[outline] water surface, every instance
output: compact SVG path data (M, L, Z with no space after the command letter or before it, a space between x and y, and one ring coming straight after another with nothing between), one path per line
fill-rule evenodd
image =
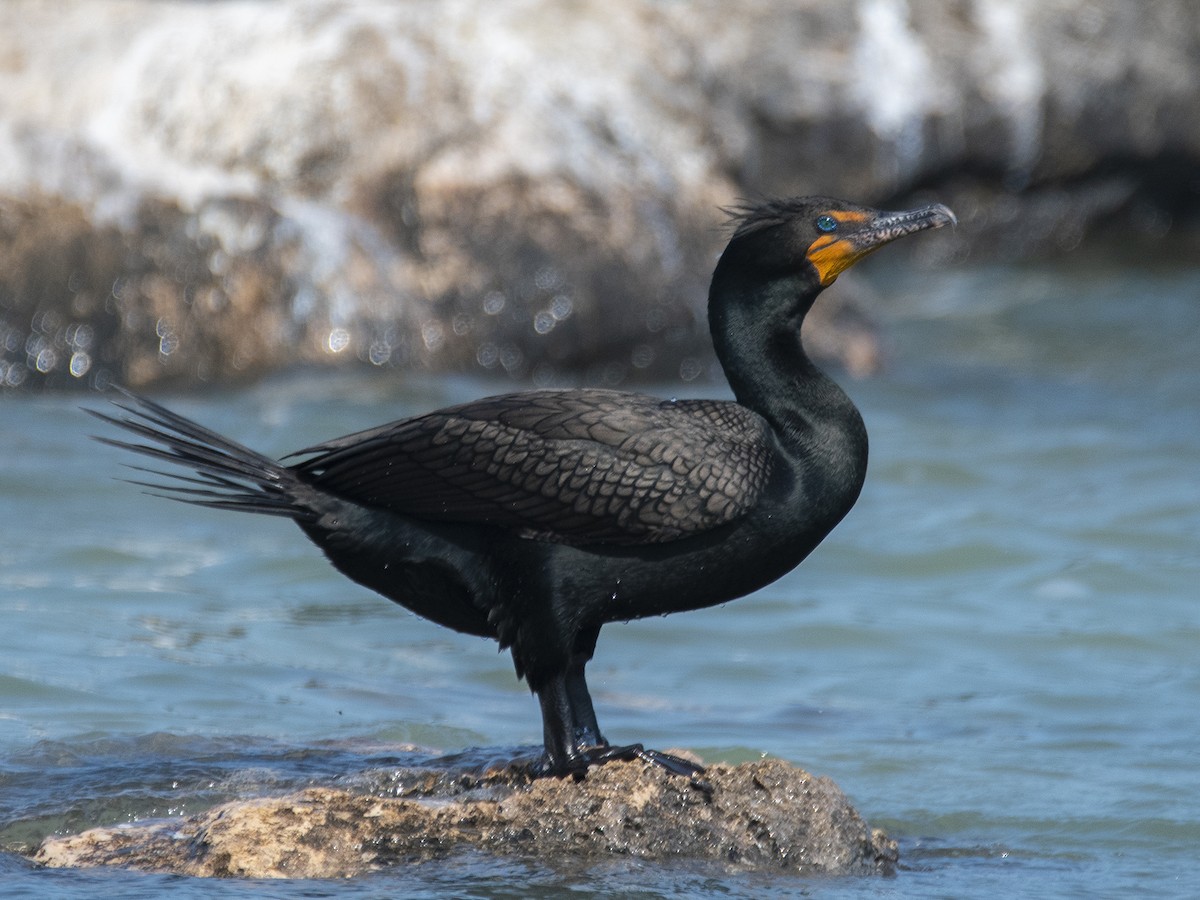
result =
M714 761L777 755L837 780L869 820L900 839L904 870L893 880L799 880L623 862L574 871L470 855L339 884L270 885L273 896L692 896L696 895L947 896L1197 896L1200 837L1200 473L1200 272L1076 267L893 276L881 285L891 361L883 375L848 385L872 433L871 471L859 506L799 570L751 597L715 609L606 628L590 673L602 725L614 740L687 747ZM0 846L16 850L54 832L198 811L224 799L332 780L394 760L410 745L441 751L539 742L537 706L492 643L443 631L341 578L289 523L188 508L149 497L116 480L122 455L84 438L101 427L78 412L79 396L13 397L0 404ZM496 389L471 380L298 373L254 386L165 397L183 412L262 450L277 452ZM262 884L211 884L126 873L37 871L14 853L0 854L5 896L192 893L196 896L258 896Z

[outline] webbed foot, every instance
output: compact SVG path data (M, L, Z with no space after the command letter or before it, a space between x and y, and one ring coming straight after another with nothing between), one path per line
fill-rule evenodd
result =
M628 761L639 760L659 766L671 774L687 777L693 787L711 798L713 791L712 785L702 777L705 772L704 767L678 756L647 748L640 744L617 746L604 744L578 748L574 755L557 763L545 755L531 765L529 774L533 777L571 777L581 781L591 766L604 764L614 761Z

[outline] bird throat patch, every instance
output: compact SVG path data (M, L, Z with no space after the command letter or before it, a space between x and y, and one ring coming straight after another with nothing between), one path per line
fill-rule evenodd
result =
M807 256L817 272L822 286L829 286L841 272L848 268L863 254L852 241L832 235L818 237L809 250Z
M827 287L835 280L837 276L879 245L871 241L866 246L852 234L844 236L836 233L820 235L808 249L807 258L817 271L821 285ZM859 225L871 218L870 214L857 212L839 211L828 214L840 224Z

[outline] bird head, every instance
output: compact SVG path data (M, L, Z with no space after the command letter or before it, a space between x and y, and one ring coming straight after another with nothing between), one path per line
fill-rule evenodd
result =
M844 271L863 257L886 244L908 234L956 223L956 217L947 206L936 204L900 212L886 212L824 197L800 197L733 209L735 229L727 253L734 252L741 260L765 271L787 268L794 271L798 263L810 266L820 287L827 287Z

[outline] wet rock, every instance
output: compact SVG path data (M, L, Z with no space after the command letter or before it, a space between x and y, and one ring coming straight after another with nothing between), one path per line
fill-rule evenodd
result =
M718 208L745 196L820 192L893 205L931 194L957 208L960 228L888 253L939 263L975 254L1007 257L1068 252L1100 230L1154 246L1200 220L1200 118L1193 115L1200 22L1189 1L1056 0L1040 3L867 0L840 4L755 0L738 5L736 28L722 2L506 0L488 4L204 3L103 0L61 7L29 0L0 3L0 198L11 211L0 235L0 385L132 383L244 376L290 364L360 364L489 373L543 385L702 378L714 371L702 314L708 277L723 241ZM813 348L859 372L875 365L875 334L853 313L813 324ZM851 295L847 280L823 304Z
M891 874L897 859L896 845L880 831L869 829L837 786L777 760L709 768L706 777L712 795L681 777L642 763L616 763L591 770L584 781L544 779L529 783L509 770L482 776L411 771L394 773L387 788L369 794L315 787L290 796L229 803L189 819L91 830L76 836L47 839L34 857L37 862L52 867L115 866L199 876L258 878L317 878L350 877L407 862L439 858L471 848L499 855L534 858L552 865L585 864L623 857L644 861L691 860L742 869L803 874Z

